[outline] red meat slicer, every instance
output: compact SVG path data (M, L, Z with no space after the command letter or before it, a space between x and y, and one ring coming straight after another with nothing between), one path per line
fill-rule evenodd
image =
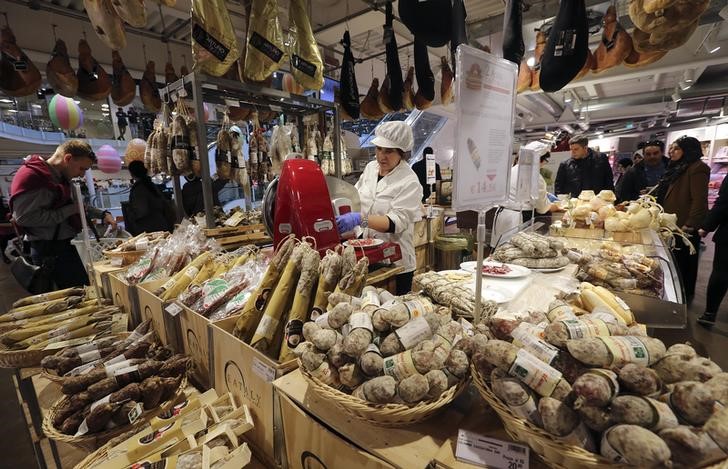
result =
M274 239L274 245L278 246L282 239L292 233L299 238L309 236L315 238L318 251L323 255L329 249L334 248L342 242L336 226L336 215L359 210L358 191L351 185L338 179L325 176L316 162L303 159L292 159L284 161L280 175L270 183L265 192L262 203L263 220L269 235ZM366 249L365 253L371 264L388 261L393 262L401 259L401 251L398 244L385 243L378 246ZM362 256L362 250L357 249L357 256ZM336 202L335 207L332 201L332 194Z

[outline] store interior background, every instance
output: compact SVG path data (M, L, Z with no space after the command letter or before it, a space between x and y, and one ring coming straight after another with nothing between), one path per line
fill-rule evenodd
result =
M517 97L516 142L524 143L544 136L544 132L585 132L590 138L590 145L616 159L633 154L639 141L656 138L668 143L686 134L704 142L705 160L711 167L711 201L728 169L728 78L728 0L713 0L689 42L652 65L635 69L620 66L598 75L590 74L557 93L525 92ZM43 71L54 46L53 25L57 25L55 35L67 43L73 67L77 67L77 41L85 35L96 58L106 70L111 71L111 52L96 36L83 11L83 0L1 0L0 11L4 11L22 49ZM365 95L373 77L384 78L385 70L382 40L383 11L362 0L311 0L310 19L327 64L334 68L341 60L339 41L345 29L351 30L353 54L358 58L376 57L356 66L360 94ZM0 188L6 197L10 181L22 158L29 153L50 153L65 136L48 119L47 103L52 93L13 99L0 93ZM177 72L184 63L191 68L189 0L178 0L174 8L150 2L148 24L143 30L127 27L128 46L120 52L133 77L140 78L147 60L154 60L160 84L168 51ZM728 344L728 305L724 305L717 324L710 331L695 324L695 318L702 313L713 248L709 237L703 249L696 296L690 307L687 330L661 331L656 335L670 342L690 340L701 354L709 356L724 368L728 367L728 356L723 352ZM0 392L5 424L0 427L0 450L3 455L2 467L34 467L32 448L23 441L26 435L9 370L1 371ZM446 169L452 160L453 107L436 106L419 117L417 147L434 146L438 162ZM503 0L465 0L471 41L500 51ZM114 103L92 103L79 100L85 115L84 133L94 148L110 143L122 153L130 137L129 131L119 140ZM373 154L369 140L377 122L360 121L344 125L349 156L354 160L355 176ZM558 0L532 1L523 18L527 57L534 55L536 28L557 12ZM6 266L0 265L1 307L5 310L22 292L7 286L13 282ZM93 177L111 192L128 185L128 174L125 169L113 176L93 170ZM229 1L228 6L240 40L244 40L244 9L241 1ZM430 48L430 61L439 86L439 61L448 51L444 48ZM405 26L395 21L394 28L398 45L412 44L413 38ZM631 29L626 0L616 1L620 24ZM208 123L208 135L216 134L223 113L212 111ZM587 7L602 14L612 2L586 0ZM400 50L400 61L404 68L413 62L410 46ZM122 199L98 198L98 204L115 210ZM554 170L567 153L554 153L550 164ZM595 48L601 37L601 32L591 35L591 49ZM284 28L287 23L287 11L282 5L279 11ZM138 96L132 106L141 111L143 107ZM404 119L406 113L386 118Z

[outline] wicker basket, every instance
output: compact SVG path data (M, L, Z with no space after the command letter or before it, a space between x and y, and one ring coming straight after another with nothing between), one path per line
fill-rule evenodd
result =
M58 383L62 383L65 377L57 375L54 371L44 368L42 368L41 375L44 378L50 381ZM120 339L128 337L132 332L124 332L114 335ZM61 355L65 349L61 349L54 354L56 355Z
M68 396L64 396L53 404L44 417L42 424L42 430L47 437L53 440L67 443L87 451L93 451L106 443L111 439L119 435L144 425L148 417L167 410L173 406L178 396L183 392L187 385L187 377L185 376L181 381L180 385L174 395L169 399L150 411L146 411L132 424L118 427L113 429L82 436L75 436L63 434L54 427L52 422L57 410L68 398Z
M358 419L381 427L400 427L419 423L431 417L445 406L455 399L460 392L465 389L469 381L468 379L462 380L459 384L448 389L438 399L419 403L413 406L409 406L401 404L373 404L338 390L324 383L310 374L299 363L299 367L304 377L308 381L312 388L316 392L326 401L333 402L345 412Z
M0 344L0 368L34 368L39 366L42 359L46 356L56 353L56 350L11 350Z

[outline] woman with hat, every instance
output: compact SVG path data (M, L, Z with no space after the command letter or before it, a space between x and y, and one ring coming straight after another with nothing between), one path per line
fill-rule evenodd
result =
M410 126L400 120L381 124L376 129L372 142L376 147L376 159L368 164L356 185L360 196L361 212L353 212L337 217L337 224L339 233L353 232L356 237L374 238L399 244L403 258L395 264L404 268L404 273L397 276L397 294L401 295L410 292L416 263L414 243L414 225L422 216L421 200L423 191L417 176L407 163L406 156L413 146L413 135Z
M710 174L710 167L700 160L703 155L700 141L692 137L683 136L671 144L668 154L670 159L667 169L653 193L666 212L677 214L677 224L688 236L691 243L686 243L682 238L676 237L673 254L682 278L685 296L688 303L693 299L698 269L698 253L700 238L697 230L702 224L708 212L708 185Z

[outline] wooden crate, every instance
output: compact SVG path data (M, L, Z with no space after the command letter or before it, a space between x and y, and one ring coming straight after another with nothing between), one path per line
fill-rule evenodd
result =
M246 225L234 227L223 227L207 229L203 231L208 238L214 238L224 249L233 250L241 246L252 244L260 245L273 243L271 239L266 232L263 224L256 224L254 225Z
M194 366L193 373L193 377L201 387L206 388L210 387L212 380L210 364L210 337L208 333L209 325L214 322L180 303L181 311L178 316L179 324L180 345L183 352L192 358Z
M419 270L425 269L428 265L428 251L430 245L426 244L415 248L416 262L416 269Z
M285 453L287 460L287 467L294 469L306 469L312 467L337 468L393 468L395 467L357 447L317 422L314 418L285 395L281 393L280 398L283 427L283 432L285 436Z
M162 343L178 351L182 350L179 338L179 321L177 316L169 314L165 309L173 302L163 300L154 294L154 291L163 285L167 279L161 279L142 283L137 286L139 306L140 313L142 320L151 319L153 327Z
M139 305L137 286L129 284L124 277L126 270L126 269L109 274L109 281L111 292L112 300L114 304L124 307L124 310L128 312L130 327L134 328L142 321Z
M210 346L209 369L214 371L212 375L213 380L212 385L219 394L230 392L243 404L248 406L254 419L255 427L246 433L246 437L258 456L262 457L268 467L281 465L284 444L282 430L279 398L274 392L273 381L298 367L297 361L293 360L280 364L232 335L232 331L237 318L233 317L209 325L208 329Z
M111 261L105 260L94 262L93 267L95 281L101 290L103 297L109 299L113 299L109 274L123 270L127 268L116 265L112 265Z

